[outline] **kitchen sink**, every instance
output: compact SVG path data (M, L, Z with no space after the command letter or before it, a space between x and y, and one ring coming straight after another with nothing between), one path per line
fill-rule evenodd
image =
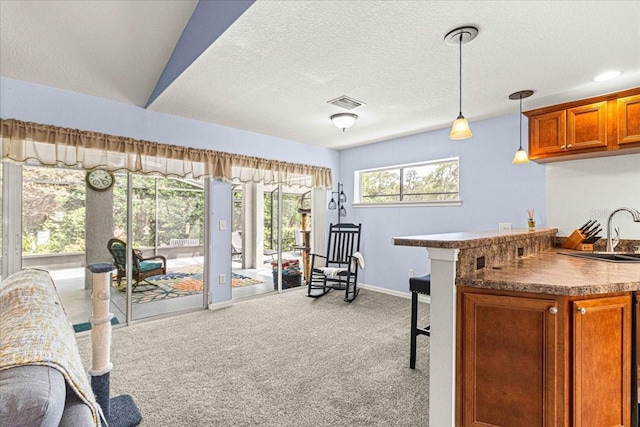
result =
M640 253L617 253L595 252L590 252L582 253L578 252L574 253L570 253L560 252L560 254L590 259L592 259L609 262L632 263L640 263Z

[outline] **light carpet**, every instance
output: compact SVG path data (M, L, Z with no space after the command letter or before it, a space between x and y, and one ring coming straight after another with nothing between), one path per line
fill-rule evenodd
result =
M307 298L304 289L250 300L216 311L205 310L113 330L111 395L131 394L143 415L143 426L279 426L313 427L332 426L428 426L428 337L418 337L417 369L409 369L410 300L363 289L352 304L344 303L342 293L333 291L321 298ZM77 338L85 366L90 364L90 337ZM420 303L420 324L427 322L428 305Z

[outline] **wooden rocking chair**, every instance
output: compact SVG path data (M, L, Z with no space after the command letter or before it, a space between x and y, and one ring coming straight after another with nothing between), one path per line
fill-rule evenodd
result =
M319 297L324 295L332 289L345 291L345 301L352 302L358 295L357 283L358 269L363 264L361 254L359 253L361 224L330 224L330 229L326 256L311 253L311 272L308 284L308 297Z

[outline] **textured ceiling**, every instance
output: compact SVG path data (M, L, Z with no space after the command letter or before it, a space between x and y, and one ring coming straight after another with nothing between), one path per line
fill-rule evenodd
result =
M444 43L443 36L453 28L470 24L479 27L479 37L463 46L463 114L472 122L518 111L518 102L507 99L511 92L532 88L534 95L522 102L525 110L627 88L640 86L640 1L504 1L256 1L190 63L148 105L147 109L330 148L344 148L450 126L458 112L458 48ZM107 98L144 107L174 52L184 28L196 25L190 15L204 10L193 1L110 1L50 2L1 0L0 5L0 72L3 76ZM360 119L344 133L330 124L330 115L347 111L326 102L344 94L367 104L353 111ZM611 82L595 83L590 79L608 69L622 70L625 74ZM229 2L219 1L206 4L210 8L224 8ZM206 26L191 33L207 32Z

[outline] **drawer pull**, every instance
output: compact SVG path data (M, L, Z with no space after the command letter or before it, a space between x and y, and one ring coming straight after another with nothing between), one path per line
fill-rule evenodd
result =
M549 310L550 314L554 314L554 315L558 313L558 311L557 307L550 307Z

